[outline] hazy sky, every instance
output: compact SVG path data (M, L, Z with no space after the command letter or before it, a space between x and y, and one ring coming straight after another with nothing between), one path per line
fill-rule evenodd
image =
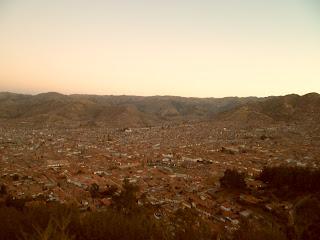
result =
M172 95L206 97L239 96L255 95L260 96L294 93L320 92L320 7L319 0L159 0L56 0L52 1L38 0L0 0L0 91L31 93L54 91L65 93L117 94L138 95Z

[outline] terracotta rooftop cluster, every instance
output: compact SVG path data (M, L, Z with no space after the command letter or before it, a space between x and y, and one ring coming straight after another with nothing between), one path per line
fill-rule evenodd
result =
M266 166L284 164L303 166L318 167L320 153L319 140L295 125L274 125L263 128L244 128L219 124L198 123L193 125L188 124L162 127L116 129L99 127L95 128L44 128L38 129L7 127L0 128L0 183L6 186L6 193L18 198L27 198L37 201L73 202L83 209L100 209L110 204L109 189L115 187L120 191L124 179L128 179L130 183L139 186L140 194L144 194L151 204L159 206L159 211L154 217L163 217L181 208L195 208L204 218L208 218L231 229L236 228L241 217L259 216L250 206L259 204L270 210L290 208L290 204L275 202L269 199L258 199L250 190L247 194L229 193L220 187L219 180L227 168L234 168L247 174L246 183L252 191L261 187L261 183L253 178ZM98 197L93 197L92 192L96 193ZM4 193L0 197L4 202Z

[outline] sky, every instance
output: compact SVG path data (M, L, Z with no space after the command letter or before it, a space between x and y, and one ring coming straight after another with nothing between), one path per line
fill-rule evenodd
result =
M318 0L155 0L19 0L0 0L0 91L34 94L53 91L66 94L79 93L107 95L168 95L196 97L253 96L283 95L292 93L303 94L310 92L320 92L320 4Z

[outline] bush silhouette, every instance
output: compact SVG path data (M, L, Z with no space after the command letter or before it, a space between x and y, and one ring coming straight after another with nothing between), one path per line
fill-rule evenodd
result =
M284 232L278 227L268 224L264 224L253 222L248 221L245 221L241 222L240 228L235 232L231 238L233 240L271 240L269 239L276 240L289 240Z
M318 184L320 180L320 170L316 169L305 168L305 167L278 166L276 167L265 167L257 178L267 184L269 187L281 189L286 188L292 192L320 192L320 185Z
M139 189L138 186L132 185L134 184L129 183L128 179L125 179L122 186L122 190L119 195L113 195L112 200L112 205L119 211L121 211L128 214L134 212L139 209L138 208L138 201L137 194Z
M0 196L3 195L7 194L7 189L6 185L2 184L0 184Z
M228 169L224 172L224 176L221 178L220 179L220 185L223 187L233 189L246 189L245 176L243 173L239 173L237 170L233 169Z
M92 198L96 198L99 197L99 185L95 183L94 183L90 185L89 190L90 194Z
M320 233L320 201L314 197L308 196L301 199L295 204L294 209L294 226L296 235L298 239L309 240L314 240L319 239Z

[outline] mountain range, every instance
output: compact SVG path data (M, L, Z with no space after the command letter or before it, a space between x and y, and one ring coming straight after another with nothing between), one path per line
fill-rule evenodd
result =
M197 121L208 121L217 120L224 121L247 122L254 121L273 122L282 121L286 122L297 121L319 121L320 111L320 95L316 93L311 93L301 96L295 94L283 96L262 98L254 97L249 97L241 98L237 97L215 98L190 98L170 96L159 96L143 97L139 96L85 95L76 94L72 95L65 95L53 92L30 95L5 92L0 92L0 121L5 122L27 122L41 124L61 124L90 126L101 125L113 127L137 127L150 126L168 123L179 123Z

